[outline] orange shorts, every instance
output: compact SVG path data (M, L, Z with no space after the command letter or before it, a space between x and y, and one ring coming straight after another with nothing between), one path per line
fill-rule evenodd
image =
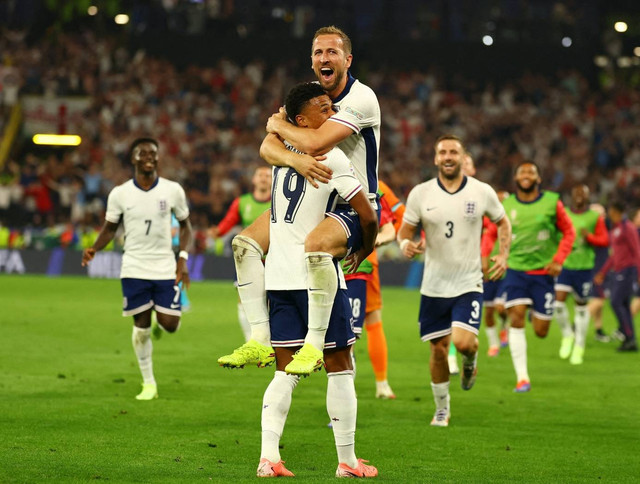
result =
M368 314L373 311L382 309L382 304L381 289L379 273L379 265L377 259L373 265L372 278L366 282L366 307L365 312Z

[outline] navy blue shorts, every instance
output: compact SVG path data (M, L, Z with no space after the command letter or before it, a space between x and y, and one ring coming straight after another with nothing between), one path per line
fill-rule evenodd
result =
M483 301L485 306L489 307L493 307L497 304L504 304L506 296L504 288L505 286L505 278L495 281L487 281L483 282Z
M359 338L362 332L366 311L367 281L362 279L353 279L346 281L349 300L351 307L353 322L353 330L357 338Z
M508 269L505 281L505 289L507 296L505 304L505 309L519 305L527 305L532 307L532 312L538 319L545 320L552 320L555 300L554 281L553 276L547 275L532 275L525 272Z
M592 270L579 270L563 269L561 273L558 277L555 284L555 290L568 293L572 292L576 301L580 303L585 303L592 293Z
M301 347L308 330L308 295L306 290L292 290L290 291L267 291L271 333L271 342L273 347ZM346 290L339 290L336 295L325 340L324 349L348 347L354 343L356 339L351 325L351 310Z
M363 236L362 229L357 212L349 206L341 206L337 207L331 212L327 212L325 215L334 219L341 225L347 237L347 256L357 251L362 247L363 241ZM378 221L380 220L380 207L378 202L376 213L377 211Z
M123 316L132 316L153 308L158 312L166 314L180 316L181 314L180 288L175 283L175 279L165 280L149 280L130 278L123 278L121 281L123 296Z
M478 335L482 313L482 292L469 292L456 297L449 298L421 296L419 315L420 333L422 341L427 341L451 334L451 327L458 327Z

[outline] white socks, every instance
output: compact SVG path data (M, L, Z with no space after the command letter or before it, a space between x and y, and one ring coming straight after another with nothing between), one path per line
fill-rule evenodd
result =
M238 320L245 339L245 342L251 339L251 327L248 321L245 313L244 308L241 302L238 302L237 306L237 310Z
M436 407L436 411L441 410L449 409L450 403L449 387L450 383L449 381L439 383L435 383L431 382L432 391Z
M495 347L499 347L500 345L497 328L496 326L491 327L487 326L485 328L489 343L489 348Z
M355 435L357 415L357 402L352 371L344 371L337 373L328 373L328 381L326 403L329 416L331 420L339 463L343 463L353 468L357 467L358 463L355 453Z
M269 320L264 277L263 252L258 243L249 237L238 235L232 240L232 246L238 282L238 291L246 316L251 328L251 338L266 346L271 346Z
M305 343L310 343L318 350L323 351L325 338L338 286L338 276L336 267L330 254L323 252L306 252L305 257L307 269L308 294L309 302L308 325L308 332L305 338Z
M588 329L590 319L590 315L586 305L575 305L575 319L574 317L575 324L575 346L578 346L584 349L586 341L586 336Z
M554 316L560 327L563 338L573 337L573 331L571 323L569 319L569 314L565 302L555 301L555 309Z
M523 380L529 381L530 379L528 374L527 359L527 345L525 332L525 328L514 328L513 326L509 328L509 346L515 371L516 373L518 383Z
M151 328L139 328L134 325L132 335L132 342L135 354L138 360L139 367L142 375L144 384L154 384L156 383L153 372L152 355L152 343L150 338L151 332Z
M280 461L279 444L288 413L291 405L292 393L300 378L294 375L288 375L282 371L276 371L273 379L264 393L261 419L262 427L262 441L261 458L265 458L272 462L276 463Z

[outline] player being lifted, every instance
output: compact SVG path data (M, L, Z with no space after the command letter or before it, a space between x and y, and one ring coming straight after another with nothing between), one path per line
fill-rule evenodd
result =
M264 395L262 410L262 449L257 475L261 477L294 476L281 462L279 443L291 403L292 393L300 377L286 373L285 369L303 343L307 331L308 309L306 266L304 262L306 237L323 220L328 205L337 193L358 213L362 230L365 235L364 245L372 248L377 231L378 219L362 186L353 173L349 160L340 149L334 148L327 153L326 164L334 171L330 182L314 190L308 181L291 167L275 167L273 173L272 204L269 227L271 244L265 263L265 282L268 296L271 338L274 347L277 370ZM357 404L349 346L356 341L351 325L351 312L345 282L336 260L332 259L331 264L337 287L335 297L328 309L329 325L322 345L328 380L326 403L328 413L331 419L338 457L337 477L375 477L378 469L355 457L355 439ZM302 129L316 129L334 113L330 98L317 83L305 83L292 88L286 100L287 111L293 122Z
M179 283L189 286L187 263L192 234L185 192L179 184L158 176L158 142L150 138L139 138L132 143L130 153L135 172L132 179L114 188L109 194L104 225L92 246L83 251L82 265L86 266L94 257L96 252L104 248L114 237L120 223L124 225L125 242L120 275L124 299L122 316L133 316L134 322L132 341L143 379L142 392L135 398L139 400L150 400L158 397L157 385L153 373L151 331L151 314L155 308L159 325L168 332L173 333L179 328L181 312ZM172 248L171 221L172 212L179 222L179 255L177 262Z
M354 171L373 207L377 210L378 155L380 134L380 108L375 94L371 89L352 77L348 70L352 63L351 42L348 36L338 28L332 26L319 29L314 36L311 55L312 67L319 83L331 99L338 112L316 129L301 128L287 122L284 110L272 116L267 125L268 134L261 148L261 156L272 165L292 167L317 188L316 180L326 184L332 171L310 155L320 155L337 145L351 161ZM305 259L308 273L309 329L303 346L287 369L289 373L307 375L322 366L322 348L330 312L337 289L337 279L333 269L333 259L347 256L354 271L372 250L362 245L363 236L357 216L344 200L339 200L337 207L307 236L305 243ZM267 365L273 362L268 315L264 285L264 270L262 259L269 247L268 215L263 215L233 240L233 246L238 282L239 294L251 327L251 340L233 352L218 359L219 364L229 367L242 367L247 364ZM283 140L289 143L305 156L286 149Z
M462 356L463 366L460 384L465 391L471 389L476 379L477 369L478 333L481 321L483 281L480 251L481 236L484 214L498 225L499 254L494 257L490 273L491 279L498 280L505 271L511 238L511 227L495 191L488 185L462 173L461 168L465 152L462 141L454 135L445 135L438 139L435 146L435 163L438 168L438 177L416 186L409 192L403 223L398 234L398 241L404 255L410 258L425 252L425 263L421 291L419 317L421 340L430 342L431 352L430 362L431 384L437 409L430 425L448 427L450 416L448 350L450 339ZM425 233L425 240L414 241L421 225Z
M527 362L527 348L525 332L525 318L527 307L531 307L530 318L537 336L543 338L547 335L553 315L554 305L554 278L560 274L563 263L569 254L575 237L575 231L571 222L557 193L540 190L541 179L537 166L532 162L523 162L516 169L515 176L516 192L505 199L503 203L507 216L511 221L513 238L505 284L507 297L505 305L510 323L509 334L509 346L517 379L517 383L514 391L518 393L529 392L531 387Z
M589 208L589 189L584 183L574 187L571 192L571 207L566 211L576 232L576 236L571 252L565 261L562 270L555 283L556 300L555 305L555 318L560 326L562 334L562 340L559 355L562 359L570 358L570 363L574 365L582 364L584 355L586 338L590 317L587 304L592 292L592 282L595 259L595 247L607 247L609 243L609 238L604 219L598 212ZM569 315L565 301L571 291L575 301L574 330L569 319Z

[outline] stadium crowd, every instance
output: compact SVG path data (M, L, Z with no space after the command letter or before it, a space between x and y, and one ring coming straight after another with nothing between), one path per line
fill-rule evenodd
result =
M126 153L132 140L151 133L162 143L162 175L184 186L190 203L198 250L206 250L206 228L220 221L234 198L250 189L254 168L261 163L258 154L268 116L280 107L285 93L294 83L313 78L306 62L289 62L274 66L258 60L241 65L225 57L210 67L191 66L181 71L171 62L122 47L114 37L97 39L91 32L64 34L32 44L16 31L0 34L0 52L4 66L10 66L20 94L88 97L90 106L83 115L81 133L83 141L79 147L44 155L27 144L5 163L0 172L0 246L80 246L84 236L91 238L101 221L108 191L132 176ZM435 67L428 71L369 70L361 73L356 60L353 75L363 78L379 97L383 118L380 176L404 198L412 187L435 174L432 151L435 139L445 131L464 137L478 168L478 177L497 188L511 188L513 167L525 159L534 161L543 169L544 187L567 195L574 184L584 182L591 188L595 201L608 202L612 196L624 199L630 206L640 206L640 91L616 81L599 87L576 71L560 70L552 77L530 73L499 83L485 84L458 76L448 78ZM16 94L6 86L0 93L0 130L7 122Z

